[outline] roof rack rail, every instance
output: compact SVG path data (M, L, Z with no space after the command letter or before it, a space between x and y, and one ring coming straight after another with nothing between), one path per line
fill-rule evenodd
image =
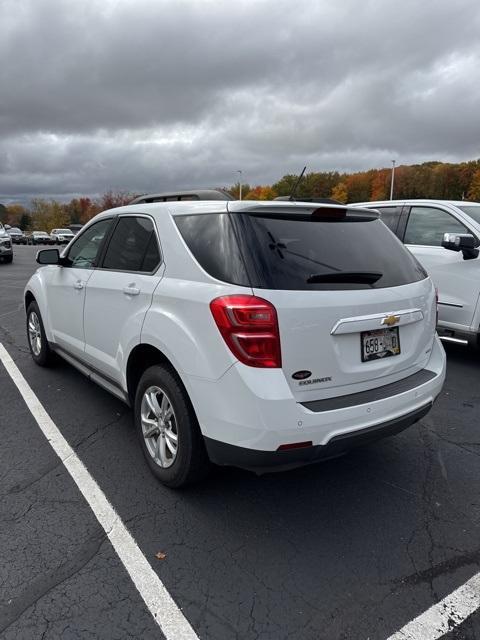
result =
M129 204L151 203L156 202L204 200L233 200L235 199L231 194L224 190L220 189L200 189L196 190L182 190L148 194L142 195L132 200Z

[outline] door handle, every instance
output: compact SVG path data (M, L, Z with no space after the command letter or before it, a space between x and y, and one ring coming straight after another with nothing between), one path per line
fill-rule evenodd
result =
M73 284L74 288L80 290L84 288L84 283L81 281L79 280Z
M124 288L123 289L123 293L128 296L134 296L139 295L140 291L140 289L131 285Z

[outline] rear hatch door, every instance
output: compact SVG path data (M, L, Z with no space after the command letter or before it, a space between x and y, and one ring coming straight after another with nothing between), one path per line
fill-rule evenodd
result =
M340 207L315 207L302 205L273 205L257 207L234 214L255 295L270 301L277 310L280 333L283 372L297 401L318 399L357 392L398 380L423 368L432 346L435 323L435 296L433 287L424 270L374 212Z

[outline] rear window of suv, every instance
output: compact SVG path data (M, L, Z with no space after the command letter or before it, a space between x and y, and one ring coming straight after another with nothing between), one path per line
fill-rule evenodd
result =
M427 277L423 268L376 216L346 210L326 210L327 217L306 212L269 211L258 212L177 216L176 223L186 243L201 266L212 276L223 281L259 288L282 290L344 290L394 287L421 280Z

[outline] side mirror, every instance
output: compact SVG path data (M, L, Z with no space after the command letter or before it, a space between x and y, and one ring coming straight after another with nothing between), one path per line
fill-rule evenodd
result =
M446 248L446 249L458 252L462 251L464 260L473 259L478 257L480 251L476 248L478 243L478 242L474 236L470 234L459 234L445 233L442 242L442 247Z
M61 264L61 261L58 249L46 249L38 251L36 258L36 262L42 265L50 265Z

